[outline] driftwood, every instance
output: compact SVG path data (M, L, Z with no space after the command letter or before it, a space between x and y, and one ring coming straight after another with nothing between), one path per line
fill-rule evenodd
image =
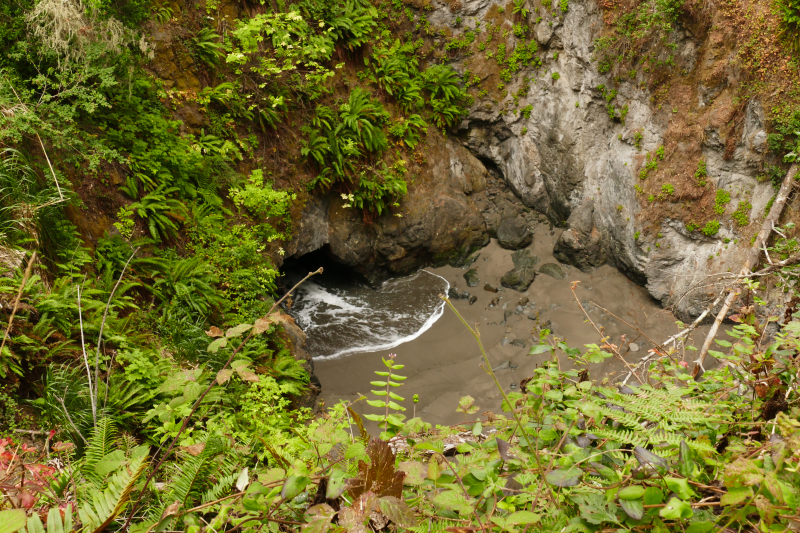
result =
M799 170L797 164L793 164L785 178L769 212L749 251L738 277L747 277L758 263L762 249L766 244L768 238L779 219L793 186L795 176ZM739 294L735 287L730 289L723 305L705 340L693 370L693 375L697 375L703 368L703 363L721 324Z

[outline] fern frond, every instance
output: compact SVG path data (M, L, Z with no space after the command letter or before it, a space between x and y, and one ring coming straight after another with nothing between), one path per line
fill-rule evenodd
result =
M647 440L645 436L635 431L623 428L595 427L591 429L594 434L602 438L634 446L646 446Z
M79 508L79 516L84 527L91 531L102 531L121 513L128 501L130 494L148 463L146 456L140 456L132 459L126 468L120 468L109 480L106 487L103 491L92 491L92 501L82 503Z
M81 473L88 479L96 483L102 482L102 478L96 474L95 469L96 465L107 455L113 451L116 446L117 436L117 431L115 422L109 418L101 418L98 422L91 435L89 445L86 450L84 462L81 468Z
M202 498L201 503L206 503L217 500L225 496L233 486L239 476L239 473L233 473L222 477L209 489L205 493Z

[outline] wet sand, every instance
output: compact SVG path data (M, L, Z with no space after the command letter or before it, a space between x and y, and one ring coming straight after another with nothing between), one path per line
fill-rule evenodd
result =
M465 300L452 300L455 307L470 325L477 325L485 349L500 382L507 392L518 390L520 381L531 375L536 367L549 357L549 353L533 356L527 355L532 345L538 344L538 328L546 327L573 347L599 342L600 337L578 306L570 289L572 281L580 281L575 292L592 319L614 343L622 346L621 352L629 363L637 363L653 345L637 332L591 304L596 302L660 343L678 330L675 317L652 299L644 288L636 284L612 267L604 266L588 274L561 264L566 277L562 281L540 273L524 293L500 287L500 277L513 267L510 251L502 249L493 239L472 266L480 276L478 287L468 288L464 278L465 269L450 267L427 269L444 277L459 291L467 290L479 299L472 306ZM405 398L406 415L410 419L413 413L412 395L420 395L415 413L429 423L447 425L464 421L463 414L455 412L459 398L471 394L482 412L489 411L500 412L501 397L491 379L480 367L482 358L476 341L452 311L447 307L441 318L427 331L417 338L391 350L355 354L336 359L315 361L315 371L322 384L322 399L327 406L343 400L354 401L362 394L372 399L370 381L377 379L373 372L385 369L380 360L391 352L397 354L397 363L406 365L400 373L408 377L403 387L395 391ZM545 263L557 263L552 255L554 237L537 235L530 248L540 259L536 269ZM612 357L601 364L590 365L590 375L595 379L607 376L612 379L622 373L624 365ZM521 298L529 298L528 314L514 313L503 323L505 310L514 312ZM708 327L696 329L690 343L701 344ZM361 401L354 406L357 412L376 411ZM485 283L500 289L497 294L483 289ZM524 348L510 343L518 338L525 342ZM489 308L491 300L500 296L498 305ZM630 351L631 341L638 345L639 351ZM570 362L560 353L562 366Z

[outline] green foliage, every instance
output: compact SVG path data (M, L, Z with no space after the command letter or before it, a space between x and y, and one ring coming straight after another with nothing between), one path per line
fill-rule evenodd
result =
M202 28L194 38L193 42L195 55L201 60L210 65L215 65L223 54L224 46L218 42L220 36L210 28Z
M522 116L526 119L530 119L530 117L532 110L532 105L529 105L524 108L523 108L521 112Z
M723 189L718 189L716 192L714 208L714 212L720 215L724 214L725 210L725 206L730 202L730 194Z
M127 207L128 211L135 214L145 221L151 237L156 241L168 240L176 235L179 229L178 224L184 221L185 215L185 209L184 204L175 198L170 196L178 191L178 187L166 187L161 185L152 192L143 197L140 201L132 203ZM123 210L119 215L121 219L126 214Z
M370 382L371 386L384 387L384 390L371 390L372 394L380 398L376 400L366 400L370 406L383 409L384 413L380 415L370 414L364 415L367 419L378 422L379 427L383 429L383 435L390 437L394 436L403 425L404 416L398 412L407 410L397 402L405 399L392 392L392 388L400 387L406 378L395 373L396 370L401 370L404 366L395 363L396 354L389 354L388 358L381 358L388 371L376 371L375 374L383 380Z
M707 173L706 162L704 159L698 161L697 168L695 174L696 185L699 187L704 187L706 184Z
M636 147L637 151L641 150L643 138L643 134L641 130L634 132L634 146Z
M267 241L271 241L277 238L286 238L291 232L291 223L290 210L292 203L296 198L295 194L284 191L275 191L270 183L264 181L263 171L257 169L252 171L250 176L243 188L235 187L230 188L230 197L236 207L245 210L260 221L265 221L262 225L262 232L265 236ZM273 230L271 226L266 224L266 220L276 218L285 225L285 231L280 233Z
M420 134L427 134L427 125L423 119L417 114L412 114L407 119L399 116L389 128L389 134L394 137L401 140L404 145L412 149L416 147L419 142Z
M738 204L737 208L731 216L736 221L739 226L747 226L750 222L750 212L752 209L752 204L747 201L742 201Z
M560 74L557 72L553 72L551 75L551 79L554 81L558 80L560 78Z
M713 220L709 220L706 224L701 230L703 234L710 237L716 235L720 229L720 225L719 221Z

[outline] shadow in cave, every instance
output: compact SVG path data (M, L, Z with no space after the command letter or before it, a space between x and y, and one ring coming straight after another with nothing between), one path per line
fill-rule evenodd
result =
M323 281L326 285L330 284L345 289L349 287L354 288L368 286L367 279L353 267L340 263L330 251L330 247L326 244L320 248L296 258L290 258L285 261L280 269L281 275L277 282L279 294L284 294L309 273L323 267L323 273L312 278L317 282Z

